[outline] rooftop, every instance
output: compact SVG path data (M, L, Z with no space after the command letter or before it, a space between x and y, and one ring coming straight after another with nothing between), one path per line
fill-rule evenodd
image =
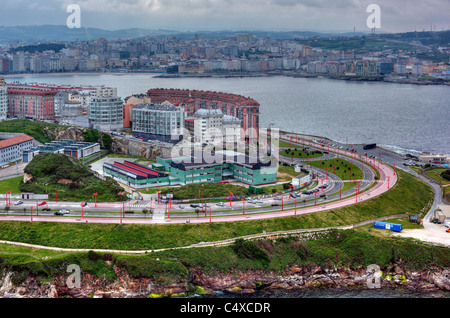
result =
M214 153L209 152L205 151L195 151L190 155L174 158L173 159L170 164L173 167L183 170L190 167L210 165L211 166L223 164L228 163L240 164L252 167L252 169L259 169L263 167L271 166L272 162L269 159L264 161L259 157L250 156L246 154L233 151L226 150L224 151L218 151Z
M142 103L144 104L139 104L134 106L133 109L133 111L138 110L143 110L172 111L179 111L180 109L180 107L172 104L166 103L168 104L162 104L146 103Z
M3 148L15 145L16 144L17 144L31 140L34 140L34 138L29 136L25 134L18 136L3 140L0 140L0 148Z

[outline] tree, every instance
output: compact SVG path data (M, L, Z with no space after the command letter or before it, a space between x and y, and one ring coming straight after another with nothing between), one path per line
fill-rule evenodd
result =
M112 138L110 134L104 133L102 135L102 140L104 148L109 150L111 148L112 142Z
M100 138L100 135L97 129L86 129L86 131L84 135L84 140L87 142L98 142Z

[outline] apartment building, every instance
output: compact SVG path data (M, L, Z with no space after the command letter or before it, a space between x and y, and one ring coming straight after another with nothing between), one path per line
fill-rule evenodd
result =
M58 90L46 87L35 86L31 86L24 84L7 84L8 101L9 115L32 119L47 120L53 120L55 117L55 110L54 106L55 96L58 92Z
M217 109L199 109L194 113L193 118L194 122L193 127L193 140L195 143L206 144L236 143L240 141L241 126L241 122L239 118L232 116L223 114L221 110Z
M4 77L0 77L0 121L1 121L5 120L7 116L8 106L8 99L7 88L4 79Z
M185 114L184 107L180 106L176 106L168 102L165 102L161 104L147 103L135 105L131 110L132 126L132 132L134 136L139 137L166 142L170 142L174 143L180 141L183 137Z
M105 88L101 87L92 92L88 108L88 116L91 127L96 129L110 131L116 131L123 128L123 100L117 96L117 92L116 88Z

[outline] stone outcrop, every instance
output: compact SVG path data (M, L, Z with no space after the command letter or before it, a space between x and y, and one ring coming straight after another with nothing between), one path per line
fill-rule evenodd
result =
M64 129L60 128L57 128L53 131L45 127L43 132L45 136L46 136L52 140L56 140L57 141L63 139L69 139L79 141L84 141L84 136L86 129L81 128L77 127L68 127Z
M134 138L129 138L113 137L113 140L111 148L111 152L114 153L132 155L138 156L154 160L159 156L169 156L172 148L165 146L157 145L150 143Z
M147 277L133 278L122 268L114 267L117 278L112 282L102 277L96 277L88 273L81 274L81 288L68 288L66 284L67 277L63 276L56 277L52 282L41 283L30 274L20 286L14 286L11 276L15 273L11 271L4 273L0 280L0 297L7 298L55 298L62 297L85 298L91 297L98 298L129 298L156 297L185 294L201 291L207 294L213 294L217 292L224 292L243 295L250 295L258 291L269 294L278 290L292 291L318 287L347 288L367 288L368 274L364 268L335 267L331 268L326 268L319 266L292 266L280 271L250 270L243 272L232 272L228 273L212 272L208 274L200 269L189 269L190 275L185 279L176 279L162 282L156 279ZM433 267L421 271L411 272L394 263L392 267L382 269L382 275L380 279L380 288L387 287L391 288L402 287L415 292L450 292L450 269Z

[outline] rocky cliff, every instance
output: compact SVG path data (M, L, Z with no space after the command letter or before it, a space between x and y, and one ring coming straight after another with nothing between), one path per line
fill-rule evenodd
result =
M133 155L155 160L157 156L166 156L170 155L171 147L157 145L141 141L140 139L132 138L126 138L113 136L112 138L111 153ZM86 129L77 127L59 128L53 131L46 127L44 130L45 135L52 140L70 139L80 141L84 141L84 136ZM99 142L102 148L103 146L102 139L101 137L103 132L99 131L100 137Z
M52 140L56 140L57 141L63 139L68 139L80 141L84 141L84 136L86 129L81 128L77 127L69 127L64 129L62 128L57 128L53 131L45 127L43 132L45 136L46 136Z
M42 283L31 274L19 285L14 285L12 278L14 272L6 272L0 280L0 297L9 298L54 298L63 297L86 298L90 297L101 298L137 298L158 296L185 295L192 293L198 293L213 294L217 292L225 292L240 295L244 294L250 296L257 291L269 294L273 291L280 290L293 291L316 287L367 288L368 274L364 268L351 268L347 267L335 268L326 268L318 266L292 266L280 272L257 270L252 270L241 272L222 273L218 272L207 274L199 269L191 268L188 280L175 279L170 282L162 282L149 277L131 278L123 268L113 266L117 277L113 283L104 278L99 278L87 273L82 274L81 281L81 288L68 288L66 283L67 277L63 276L56 277L52 282ZM411 272L403 269L397 263L383 269L379 287L401 287L418 292L450 292L450 270L436 267L432 267L418 272Z
M111 148L111 152L121 154L134 155L154 160L159 156L169 156L172 148L166 146L156 145L151 143L145 142L135 138L129 138L113 137L113 140Z

